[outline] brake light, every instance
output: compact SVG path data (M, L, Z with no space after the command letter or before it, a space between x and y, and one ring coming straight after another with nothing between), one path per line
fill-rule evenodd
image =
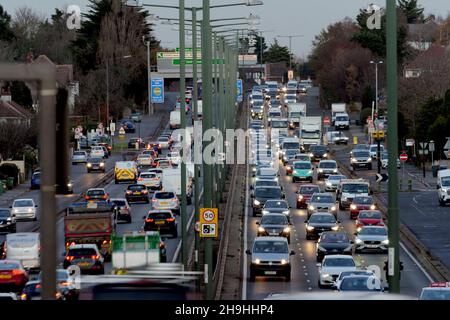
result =
M83 198L85 198L85 200L89 200L91 198L87 195Z
M132 193L129 189L128 191L127 189L126 194L131 194Z
M159 180L159 178L157 177L153 178L150 179L153 181Z
M74 256L66 256L66 260L68 261L72 261L74 258Z
M143 181L143 178L138 178L138 181Z
M103 199L107 199L107 195L106 194L102 196Z
M20 297L21 299L22 300L26 300L27 298L27 296L24 292L23 295L22 293Z
M18 276L23 275L26 273L22 270L16 269L14 270L12 270L12 276Z
M154 222L154 219L148 218L144 221L151 223L149 222Z
M93 255L92 254L91 259L96 260L100 259L99 258L99 255Z
M111 243L111 240L105 240L101 243L103 244L107 244Z
M152 202L157 202L157 199L152 199Z
M112 147L110 146L107 147L108 150L112 150Z
M175 218L167 218L166 221L169 222L174 222L175 220Z
M177 202L179 200L177 198L173 198L172 200L173 202Z
M161 242L159 246L161 248L159 249L164 249L165 247L165 243Z

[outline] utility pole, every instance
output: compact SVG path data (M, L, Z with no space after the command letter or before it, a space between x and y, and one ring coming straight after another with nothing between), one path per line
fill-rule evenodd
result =
M397 27L396 4L396 0L386 0L386 22L387 26L386 30L387 62L387 85L388 107L388 118L390 124L388 128L388 172L389 176L388 185L388 236L389 240L388 259L388 275L389 289L391 293L400 293L400 272L399 249L399 219L398 196L398 179L396 166L398 151L398 114L397 77L398 68L397 53Z
M292 70L292 46L291 48L292 42L292 38L295 38L304 37L304 35L279 35L276 37L283 38L289 38L289 70Z
M148 75L148 111L149 115L152 115L153 113L153 107L151 99L151 82L152 84L151 75L151 37L149 34L149 38L148 41L143 41L147 48L147 63L148 69L147 67ZM143 36L144 40L145 40L145 36Z

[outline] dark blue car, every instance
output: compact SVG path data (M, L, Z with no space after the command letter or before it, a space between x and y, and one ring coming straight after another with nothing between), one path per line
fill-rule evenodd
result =
M40 188L41 180L41 173L39 172L34 172L31 179L31 189L38 189Z
M136 127L133 121L134 120L122 120L120 124L120 126L123 126L126 133L135 133L136 129Z

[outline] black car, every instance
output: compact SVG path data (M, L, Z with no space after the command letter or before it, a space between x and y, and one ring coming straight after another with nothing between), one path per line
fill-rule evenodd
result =
M106 169L106 164L103 158L91 158L86 162L87 173L91 173L93 171L99 171L105 173Z
M33 280L35 281L29 281L24 287L20 296L20 300L42 300L41 293L42 295L42 288L41 281ZM78 295L75 295L71 289L65 286L58 284L57 289L55 296L55 300L78 300Z
M267 214L262 216L261 221L255 223L259 226L258 229L258 237L263 236L277 236L286 237L290 244L291 228L292 224L288 221L287 217L281 214Z
M128 222L126 223L131 223L132 221L131 213L131 209L126 199L122 198L115 198L109 200L116 206L117 210L117 220L124 221Z
M346 232L343 231L339 232L330 231L322 233L317 243L316 252L316 258L318 262L321 262L325 255L336 254L352 255L353 242L349 238Z
M10 233L15 233L16 231L16 221L14 216L12 216L9 208L0 208L0 233L5 233L3 232Z
M149 193L147 187L144 185L138 184L134 184L128 186L125 192L125 197L128 202L137 201L143 201L147 203L149 203Z
M310 155L309 153L312 162L316 162L321 160L324 159L328 159L328 153L329 151L327 147L322 145L311 145L309 149Z
M339 224L338 226L339 221L337 221L335 216L331 213L326 213L318 212L312 214L309 219L305 221L306 227L306 239L309 240L313 238L319 237L323 232L332 231L337 231L339 228Z
M272 187L262 186L260 187L255 187L254 192L251 196L253 199L252 198L253 215L254 217L262 212L262 208L268 199L276 199L285 198L285 196L281 189L282 188L278 186L276 187Z
M145 231L159 231L161 234L166 233L172 234L173 237L176 238L178 237L177 223L176 219L171 210L152 210L148 212L147 216L144 216L145 222L143 227Z
M139 143L139 148L144 148L147 146L141 138L131 138L128 143L128 148L135 149L136 147L136 143Z

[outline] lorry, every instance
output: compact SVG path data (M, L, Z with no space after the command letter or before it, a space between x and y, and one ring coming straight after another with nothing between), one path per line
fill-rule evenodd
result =
M299 130L299 139L303 150L308 150L310 145L320 145L322 136L322 116L306 116L301 118L300 117Z
M111 259L112 239L115 233L116 221L118 210L114 203L107 201L88 201L72 203L66 210L64 218L64 231L66 251L72 244L96 244L99 250L108 262Z
M133 231L133 232L113 237L112 242L112 260L111 258L113 273L116 274L125 274L129 269L138 270L146 269L150 265L167 261L165 244L162 240L158 231L149 231L143 232Z
M169 124L171 130L180 128L181 124L181 112L179 109L170 112L170 115Z
M344 103L332 103L331 107L332 119L332 124L334 127L335 123L336 115L338 113L346 113L346 104Z
M294 129L299 126L299 123L301 118L306 116L306 108L307 108L305 103L294 103L288 105L288 117L291 130L292 129Z
M164 191L171 191L175 193L180 199L181 195L181 166L174 168L164 168L162 174L162 186ZM187 204L190 205L192 201L192 180L193 174L191 170L187 166L186 175L186 188Z
M40 234L37 232L23 232L21 233L7 234L4 246L4 259L20 261L24 268L30 271L40 270Z

